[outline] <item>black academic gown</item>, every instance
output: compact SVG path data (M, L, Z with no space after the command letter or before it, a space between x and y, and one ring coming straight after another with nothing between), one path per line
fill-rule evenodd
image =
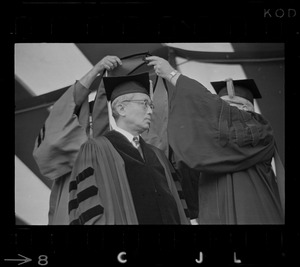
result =
M88 98L84 102L79 111L74 102L74 87L83 85L77 82L68 89L54 105L36 141L33 154L42 174L54 181L50 198L49 225L83 224L112 225L150 224L163 223L172 224L176 223L190 224L186 215L187 209L185 201L182 197L182 189L180 184L173 176L174 170L162 150L141 141L141 145L145 155L146 162L143 162L137 150L122 136L113 132L109 134L110 140L103 135L108 131L108 121L105 90L99 90L93 110L93 138L87 132L89 121L89 111ZM135 177L131 175L129 181L125 168L125 161L127 161L126 168L130 175L132 170L129 166L134 163L146 176ZM137 205L139 221L137 217L135 206ZM123 151L125 147L129 149L129 153ZM175 199L177 211L173 209ZM132 196L131 189L135 198L135 204ZM143 211L141 207L142 202L145 206ZM157 191L153 193L154 185ZM123 153L124 160L119 154ZM154 211L152 219L151 212ZM116 146L118 152L112 144ZM178 222L178 213L180 218Z
M169 143L173 150L179 163L183 163L192 169L200 171L201 175L199 182L199 210L198 221L202 224L279 224L283 223L283 218L275 176L271 167L271 162L274 152L274 138L271 126L260 114L243 111L231 106L216 95L211 93L197 81L182 75L178 78L176 86L169 89L170 108L168 130Z
M139 152L128 140L125 136L116 131L110 131L104 135L112 144L124 160L126 173L139 224L180 224L180 220L178 212L177 205L168 185L163 166L160 163L155 153L147 143L140 137L140 145L142 149L144 160L141 156Z

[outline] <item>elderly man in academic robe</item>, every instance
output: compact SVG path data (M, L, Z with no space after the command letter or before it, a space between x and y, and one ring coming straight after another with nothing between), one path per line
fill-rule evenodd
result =
M140 135L150 127L153 104L151 100L149 77L149 73L118 77L103 77L106 92L98 92L98 99L102 101L95 101L94 109L102 111L97 114L97 124L92 130L98 129L98 133L96 138L89 135L89 110L87 97L93 82L105 69L109 71L123 64L117 56L107 56L98 63L83 77L68 89L64 95L55 103L36 143L34 151L34 156L43 174L54 181L50 199L49 224L141 224L189 224L185 211L184 203L178 193L179 183L173 180L172 174L174 170L162 151L155 147L146 143ZM106 100L110 101L113 115L117 124L113 130L108 130L108 119Z
M218 94L213 94L197 81L180 73L171 66L168 61L159 57L153 56L146 58L153 67L157 74L169 81L168 95L169 99L169 112L168 133L169 143L177 158L178 164L184 163L190 168L201 172L198 189L199 205L198 224L284 224L283 209L280 202L279 192L276 182L276 178L272 169L271 162L274 152L275 141L272 128L267 120L260 114L254 112L253 98L261 97L253 80L243 80L235 84L236 81L220 82L212 83Z

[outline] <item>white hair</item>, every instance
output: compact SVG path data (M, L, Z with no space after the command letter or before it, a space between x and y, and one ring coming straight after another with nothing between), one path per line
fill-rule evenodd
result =
M113 118L117 121L117 119L118 119L120 115L117 109L117 108L120 104L124 104L122 102L126 100L132 100L134 96L134 93L130 93L128 94L122 95L113 100L113 102L111 104L112 114Z

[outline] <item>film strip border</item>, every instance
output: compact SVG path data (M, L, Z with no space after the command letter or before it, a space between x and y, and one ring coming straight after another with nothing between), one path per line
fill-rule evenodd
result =
M83 40L87 42L100 41L115 42L130 41L150 41L163 39L167 42L174 41L222 41L230 39L230 41L278 41L299 38L299 20L300 12L297 8L295 1L290 1L271 3L265 1L228 1L210 1L203 6L197 6L193 3L188 2L177 4L168 1L163 3L147 1L99 1L99 3L95 1L17 1L11 16L9 33L17 41L51 41L74 42Z
M40 260L47 260L47 266L97 266L101 265L118 266L171 266L179 265L188 266L216 266L213 264L221 264L225 266L287 266L296 259L297 251L297 246L290 246L290 244L299 244L299 235L289 233L283 229L270 226L266 228L255 227L251 228L226 228L209 226L196 230L183 227L181 231L173 227L162 228L152 227L133 228L129 227L105 227L105 229L97 227L82 228L78 227L72 227L67 229L58 227L54 230L50 228L19 229L11 233L7 230L5 237L6 244L4 253L5 257L13 257L19 255L30 258L35 264Z

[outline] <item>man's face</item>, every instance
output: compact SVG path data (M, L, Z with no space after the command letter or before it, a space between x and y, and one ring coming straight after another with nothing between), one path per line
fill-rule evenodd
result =
M141 93L136 93L132 94L133 97L128 100L124 100L125 106L124 110L125 114L123 118L126 124L130 129L140 133L144 132L144 131L149 129L151 121L151 118L153 111L151 107L147 104L152 104L152 101L151 101L149 96L145 94Z

